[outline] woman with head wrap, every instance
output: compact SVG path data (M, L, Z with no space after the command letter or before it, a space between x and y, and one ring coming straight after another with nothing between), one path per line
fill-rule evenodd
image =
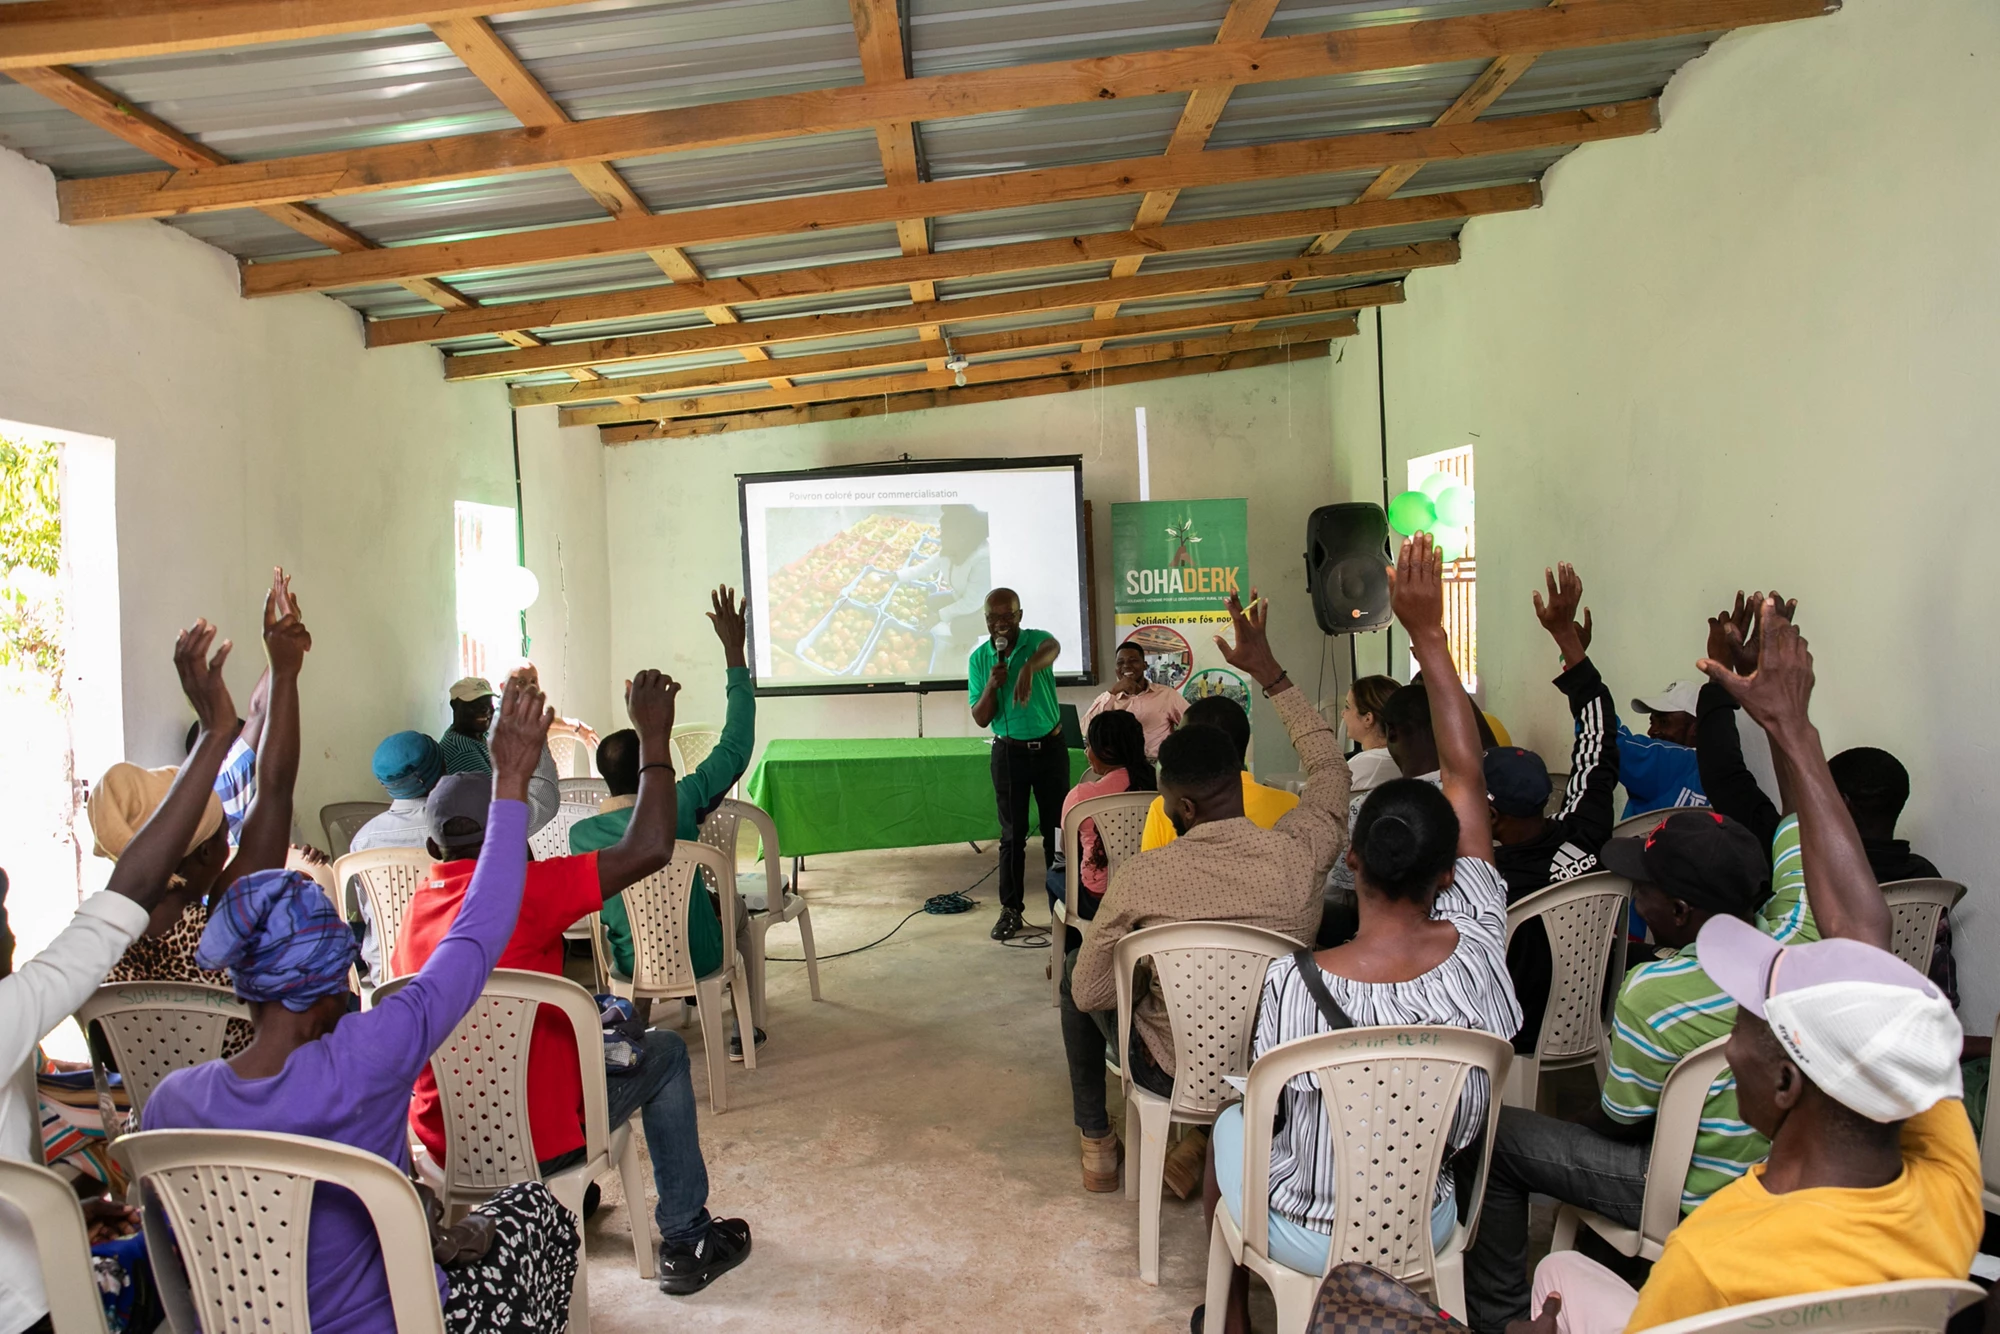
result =
M110 982L179 981L228 986L227 973L200 967L193 956L208 918L207 901L244 874L285 865L289 844L294 784L299 762L298 676L311 641L283 570L275 570L264 608L263 635L270 671L265 731L256 759L256 794L241 827L239 845L231 858L221 801L211 792L180 861L171 874L145 935L133 944L107 978ZM158 808L177 777L176 768L148 770L123 762L110 768L91 792L88 808L97 854L117 863L133 836ZM224 1054L239 1052L250 1038L247 1024L232 1023Z
M412 1082L476 1000L514 930L525 882L527 789L552 717L541 694L517 675L503 693L491 747L497 775L484 843L461 911L444 940L409 984L364 1012L349 1013L348 972L358 953L352 936L322 889L298 872L266 870L235 880L211 911L196 958L200 966L229 969L236 993L251 1003L256 1038L241 1055L170 1073L145 1106L145 1128L256 1130L298 1134L360 1147L409 1170L408 1112ZM539 1181L506 1189L475 1211L492 1219L493 1244L483 1256L454 1262L439 1274L448 1331L559 1331L565 1323L577 1264L578 1234L572 1218ZM312 1206L307 1275L310 1327L318 1334L345 1334L394 1328L379 1244L366 1210L346 1192L321 1191Z

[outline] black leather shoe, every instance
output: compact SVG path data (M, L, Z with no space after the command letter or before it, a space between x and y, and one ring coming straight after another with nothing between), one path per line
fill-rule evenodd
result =
M1023 916L1020 910L1009 907L1003 908L997 921L990 933L991 939L998 941L1006 941L1012 939L1022 931L1024 924Z
M674 1295L689 1295L700 1291L748 1257L752 1248L751 1228L743 1219L712 1219L704 1236L691 1246L671 1246L662 1242L659 1252L659 1286L662 1291Z

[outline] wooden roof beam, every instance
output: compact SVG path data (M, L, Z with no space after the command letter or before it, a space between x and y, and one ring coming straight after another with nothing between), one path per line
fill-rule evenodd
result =
M1091 59L981 70L592 119L559 126L490 131L200 169L61 181L58 198L66 222L101 221L293 202L600 161L1038 107L1210 89L1649 40L1815 16L1837 7L1837 0L1585 0L1553 8L1509 11ZM43 0L0 6L0 29L19 11L36 9Z
M1022 381L918 391L882 400L861 400L674 421L600 428L600 440L607 445L657 439L696 438L740 430L857 419L916 410L964 405L1145 382L1190 375L1285 364L1326 356L1328 343L1318 343L1297 347L1256 349L1221 355L1114 368L1100 372L1081 371Z
M843 192L449 241L393 247L361 254L252 264L242 267L245 295L329 290L418 276L537 265L649 250L656 247L789 234L896 221L900 218L986 211L1142 193L1146 190L1369 170L1412 159L1451 160L1628 137L1649 132L1658 126L1658 99L1644 100L1455 126L1354 134L1323 139L1203 152L1189 157L1150 157L923 183L915 186Z

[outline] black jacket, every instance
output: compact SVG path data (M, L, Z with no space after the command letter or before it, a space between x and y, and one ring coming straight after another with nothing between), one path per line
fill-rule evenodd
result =
M1530 842L1495 848L1494 862L1507 883L1510 903L1538 890L1598 870L1597 854L1609 837L1615 823L1614 790L1619 780L1618 721L1610 693L1592 662L1587 657L1553 681L1569 700L1575 724L1570 773L1562 804L1541 837Z

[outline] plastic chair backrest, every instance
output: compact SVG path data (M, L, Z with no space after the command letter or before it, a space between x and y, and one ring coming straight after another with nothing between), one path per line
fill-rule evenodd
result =
M1538 916L1543 921L1552 958L1551 983L1536 1054L1541 1059L1594 1055L1599 1050L1605 1030L1606 981L1615 953L1622 956L1627 912L1632 890L1631 881L1606 871L1549 886L1527 896L1508 907L1506 933L1509 944L1520 925Z
M1611 838L1622 838L1641 837L1649 833L1671 814L1683 809L1697 809L1676 807L1656 810L1633 815L1615 823L1611 833Z
M118 1066L135 1115L142 1113L145 1100L167 1073L221 1058L230 1019L250 1020L250 1008L229 989L196 983L147 981L103 985L76 1010L75 1018L82 1029L97 1023ZM93 1066L102 1097L106 1074L93 1048Z
M591 818L600 813L596 802L574 803L566 800L560 803L554 816L529 838L529 848L535 860L550 860L571 855L569 829L581 820Z
M565 777L579 777L591 775L595 750L592 743L579 733L572 724L559 720L550 727L547 743L553 757L556 761L559 774Z
M692 773L719 743L722 735L721 730L709 724L694 723L674 727L670 743L681 759L675 769L682 776Z
M327 895L337 911L344 913L337 880L330 862L312 861L301 855L296 847L288 849L285 869L302 873L317 883Z
M1248 1070L1261 990L1270 962L1303 948L1300 942L1276 932L1237 923L1199 921L1162 924L1125 934L1114 947L1113 970L1116 978L1120 1068L1125 1070L1131 1031L1134 971L1140 958L1149 958L1159 981L1173 1037L1175 1070L1172 1110L1210 1117L1238 1097L1223 1076L1243 1076Z
M561 802L566 805L587 805L595 811L609 794L608 784L600 777L579 776L558 778L558 785Z
M1356 1260L1415 1286L1435 1278L1435 1256L1429 1223L1438 1177L1450 1156L1450 1133L1465 1083L1474 1069L1486 1071L1489 1088L1477 1183L1458 1182L1475 1203L1465 1233L1474 1232L1512 1051L1510 1042L1478 1030L1441 1026L1355 1027L1293 1040L1269 1050L1250 1068L1244 1102L1245 1151L1242 1234L1245 1246L1268 1257L1269 1182L1273 1120L1285 1082L1309 1073L1320 1088L1341 1190L1332 1227L1329 1265Z
M389 803L382 801L347 801L327 804L321 808L320 819L329 844L329 852L336 858L348 852L354 835L367 821L389 809Z
M1712 1085L1727 1072L1725 1048L1727 1037L1715 1039L1686 1055L1670 1070L1661 1090L1649 1159L1639 1229L1643 1241L1663 1246L1667 1236L1681 1221L1683 1192L1699 1128Z
M1654 1326L1648 1334L1763 1334L1782 1329L1811 1329L1816 1334L1941 1334L1954 1313L1982 1299L1986 1293L1976 1284L1963 1280L1913 1279L1758 1301Z
M691 894L700 892L695 872L705 869L722 901L722 922L736 921L735 857L701 841L677 840L668 866L622 891L634 948L632 987L637 994L694 995L696 979L687 934L688 906ZM722 973L729 974L735 964L735 931L723 930Z
M381 955L385 969L393 966L391 962L411 900L430 876L435 865L426 848L381 848L345 854L332 864L335 883L343 886L356 880L368 903L372 928L382 945Z
M763 809L750 802L725 797L700 825L700 840L732 859L738 854L741 824L748 822L756 832L760 843L768 891L767 908L776 913L782 906L775 891L784 883L778 833L774 819Z
M0 1199L12 1205L25 1218L34 1239L53 1334L103 1334L108 1329L93 1270L88 1229L75 1191L67 1180L39 1164L0 1158Z
M1139 852L1147 813L1158 794L1152 790L1108 795L1078 802L1062 821L1062 839L1070 901L1075 903L1080 884L1081 856L1080 832L1083 821L1091 820L1106 856L1108 874L1115 871L1123 861Z
M490 974L477 1002L430 1058L446 1135L445 1178L451 1189L484 1192L539 1179L528 1101L530 1041L535 1020L543 1005L561 1014L575 1034L583 1091L586 1162L606 1154L609 1137L600 1011L591 994L565 977L514 969L497 969ZM410 974L385 983L372 998L376 1008L413 978Z
M116 1141L111 1152L143 1188L148 1251L171 1325L185 1334L230 1334L260 1328L275 1331L308 1330L307 1261L313 1186L320 1181L340 1186L358 1198L374 1224L387 1276L395 1328L401 1334L443 1334L444 1327L425 1216L412 1182L385 1159L350 1146L296 1135L243 1131L167 1130L134 1133Z
M1939 919L1954 907L1967 891L1962 883L1940 878L1922 878L1890 882L1881 886L1891 917L1890 951L1921 973L1928 973Z

